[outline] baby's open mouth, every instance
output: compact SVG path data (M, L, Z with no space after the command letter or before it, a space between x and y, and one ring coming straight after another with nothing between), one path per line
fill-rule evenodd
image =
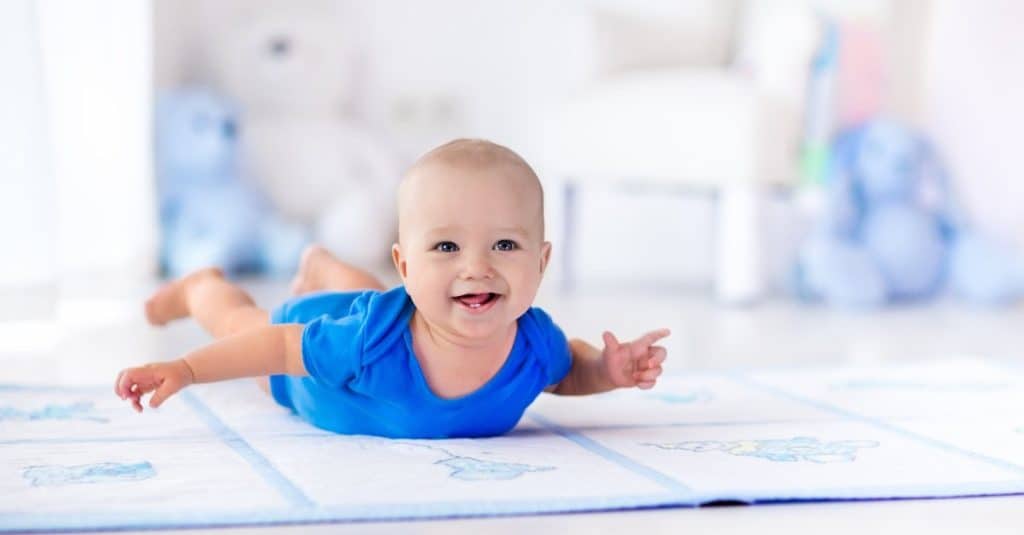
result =
M476 309L488 305L500 297L500 294L492 293L471 293L460 295L452 298L469 308Z

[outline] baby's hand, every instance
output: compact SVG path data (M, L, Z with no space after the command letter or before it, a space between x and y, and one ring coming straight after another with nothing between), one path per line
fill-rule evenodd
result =
M636 386L642 389L650 389L655 385L657 378L662 372L661 364L667 356L666 348L652 344L670 334L669 329L661 329L649 332L632 342L620 343L611 332L606 331L603 335L605 346L602 353L603 363L608 377L616 387L629 387Z
M150 408L157 408L169 397L193 382L193 375L191 369L183 359L173 361L148 364L141 367L130 368L120 371L116 381L114 391L121 399L130 399L134 409L138 412L142 411L141 397L145 394L155 391L149 402Z

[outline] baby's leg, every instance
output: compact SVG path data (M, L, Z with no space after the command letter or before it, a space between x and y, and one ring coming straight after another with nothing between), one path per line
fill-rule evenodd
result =
M192 315L204 329L216 338L222 338L242 331L269 324L269 313L259 308L245 291L225 280L221 271L215 268L207 268L193 273L164 285L145 304L147 318L153 325L163 325L172 320ZM265 393L270 394L268 376L256 377L257 384Z
M367 289L386 290L385 286L374 276L340 260L324 248L317 245L311 245L305 249L302 255L299 270L291 285L292 292L297 295L323 290L337 290L341 291Z
M145 304L146 316L150 323L156 325L163 325L175 319L191 316L208 332L216 338L220 338L269 323L269 314L264 310L256 306L251 297L242 289L224 279L222 272L214 267L197 271L166 284L150 297Z

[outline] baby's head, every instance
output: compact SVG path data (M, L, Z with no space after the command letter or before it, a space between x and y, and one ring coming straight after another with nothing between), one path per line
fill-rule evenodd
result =
M543 191L537 176L523 159L508 148L483 140L459 139L436 148L419 158L404 176L398 194L399 242L392 247L394 263L417 309L432 326L444 329L451 335L474 339L488 338L502 332L531 306L549 258L551 245L544 240Z

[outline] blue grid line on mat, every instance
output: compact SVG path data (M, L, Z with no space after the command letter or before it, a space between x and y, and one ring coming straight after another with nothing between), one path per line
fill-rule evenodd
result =
M225 444L238 453L251 465L256 472L294 506L307 508L316 507L316 503L306 496L304 492L283 474L263 455L254 448L243 438L228 426L200 400L190 392L186 391L181 393L186 402L214 432L223 440Z
M652 480L677 495L687 495L691 493L691 489L674 478L647 466L594 440L580 433L565 428L534 412L529 412L528 416L549 430L571 441L593 453L609 461L619 465L642 477Z
M729 377L737 382L757 389L838 415L848 419L856 420L893 433L909 438L918 442L950 453L954 453L1010 471L1024 477L1024 467L1005 460L986 455L908 430L872 417L860 414L822 401L792 393L780 388L759 382L743 374L737 372L729 374Z

